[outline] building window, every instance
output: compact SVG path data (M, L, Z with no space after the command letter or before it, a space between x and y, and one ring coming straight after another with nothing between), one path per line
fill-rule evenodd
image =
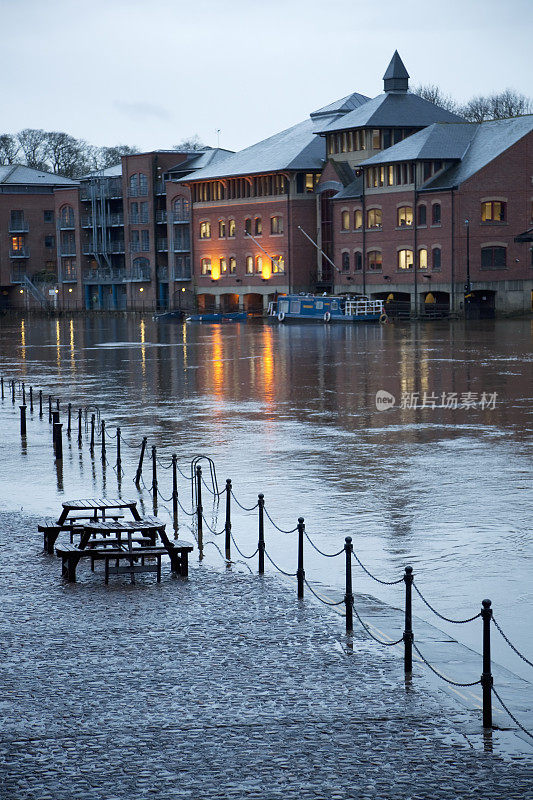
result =
M282 216L275 216L271 218L271 234L283 234L283 220Z
M506 267L506 247L502 246L492 246L490 247L485 247L481 249L481 269L497 269Z
M370 271L382 271L382 252L375 250L367 252L367 266Z
M262 274L263 258L261 255L257 255L255 261L255 270L256 274Z
M356 251L355 253L354 251L354 270L357 271L361 271L362 269L362 254L360 251Z
M413 268L413 251L409 249L403 249L398 251L398 269L403 270L407 270Z
M188 221L190 216L190 203L188 199L184 197L179 197L174 200L173 205L174 222Z
M211 225L209 221L202 221L200 224L200 239L207 239L211 238Z
M413 211L412 207L408 206L404 206L397 209L397 225L400 227L412 226L413 222Z
M147 230L142 230L141 233L141 250L145 252L150 250L150 238L149 231Z
M284 256L280 255L274 255L272 258L272 269L273 273L282 274L285 272L285 265Z
M25 240L24 236L11 236L11 250L14 252L20 252L24 250Z
M228 222L228 237L232 238L235 237L236 231L236 224L235 219L229 219Z
M134 174L130 176L129 183L129 192L130 196L138 196L139 192L138 191L139 186L138 179L138 174Z
M55 236L51 235L47 235L44 240L44 244L46 248L53 248L55 245Z
M224 220L220 220L219 223L219 229L218 234L219 238L225 238L226 234L226 223Z
M254 227L255 235L257 236L262 235L262 218L260 217L256 217L254 221Z
M252 222L251 218L246 218L245 221L244 230L246 235L251 235L252 223Z
M211 275L211 259L209 258L202 258L201 261L201 274L204 275Z
M142 173L139 173L139 195L144 196L148 196L148 180L146 175Z
M235 274L236 272L236 257L232 256L229 259L229 270L230 274Z
M44 223L53 223L54 221L54 211L52 210L44 210Z
M344 272L349 272L350 270L350 257L349 252L343 252L341 257L342 261L341 260L342 270Z
M367 228L371 229L382 228L382 213L381 209L369 209L367 213Z
M418 269L427 269L428 263L427 255L428 255L426 248L420 248L418 252Z
M354 212L354 229L357 230L362 228L363 224L363 213L361 209L356 209Z
M341 230L346 231L350 229L350 215L349 211L345 210L343 210L341 216Z
M387 169L387 185L390 186L394 185L394 167L393 165L389 165Z
M506 203L499 201L490 201L481 203L481 222L504 222L506 219Z
M418 219L417 225L421 226L425 226L427 223L427 210L426 205L419 205L417 209Z
M441 207L440 203L436 203L432 205L432 225L441 225Z
M441 248L433 248L432 253L432 270L441 270Z
M131 202L130 205L130 223L133 224L138 224L139 221L138 204L137 202Z
M130 248L132 252L140 252L140 235L138 230L131 230L130 235Z
M227 260L225 257L221 257L219 261L220 273L221 275L227 273Z
M253 274L253 257L251 256L247 256L246 259L246 274Z
M150 280L150 263L148 259L143 257L133 259L132 270L132 277L148 281Z
M75 259L71 258L62 258L61 262L62 280L67 281L76 279L76 266Z
M70 206L64 206L60 211L60 227L74 227L74 209Z
M375 150L380 150L381 148L381 133L379 129L376 129L372 130L372 149Z
M140 204L140 215L139 219L141 223L148 223L149 221L148 202L143 200Z

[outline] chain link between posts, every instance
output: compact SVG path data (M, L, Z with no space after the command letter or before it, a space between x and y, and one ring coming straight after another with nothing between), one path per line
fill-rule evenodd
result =
M480 684L481 680L479 679L473 682L467 683L462 683L454 681L448 678L434 668L426 659L422 654L418 648L413 641L412 646L421 659L432 672L440 678L449 684L454 686L466 688L467 687L471 687Z
M522 732L528 736L533 739L533 734L526 729L517 719L514 715L508 708L502 700L493 685L492 690L501 705L506 712L509 716Z
M263 506L265 514L273 526L280 532L284 534L289 534L293 533L298 530L298 526L296 526L292 529L288 530L285 530L281 528L274 522L265 506Z
M508 645L524 662L533 667L533 663L522 654L511 642L505 634L498 623L495 619L492 613L492 620L500 634Z
M364 565L360 560L354 551L352 549L352 554L358 564L368 576L377 582L383 585L396 585L403 582L403 577L399 579L392 581L385 581L378 578L371 573Z
M412 585L416 591L419 596L427 607L438 617L443 620L450 623L457 624L465 624L471 622L480 617L481 617L481 613L479 612L475 615L469 618L461 620L456 620L446 617L441 614L432 606L428 602L421 593L417 586L415 582L413 581Z

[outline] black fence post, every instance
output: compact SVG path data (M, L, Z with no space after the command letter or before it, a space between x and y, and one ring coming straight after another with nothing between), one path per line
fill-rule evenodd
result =
M492 616L491 600L485 598L482 602L481 616L483 621L483 672L481 676L482 695L483 705L483 728L492 728L492 692L493 678L491 672L491 657L490 634L490 627Z
M83 440L82 435L82 410L81 407L78 411L78 447L82 447Z
M22 404L25 405L26 405L26 396L25 385L23 381L22 386Z
M42 390L39 390L39 416L42 420L43 414L43 403Z
M33 413L34 408L33 407L33 389L30 385L29 391L30 407L30 413Z
M410 565L405 568L404 580L405 584L405 620L403 636L404 646L404 673L412 673L412 646L414 638L412 627L412 586L414 578L413 573L413 569Z
M156 446L152 446L152 488L153 510L154 515L157 515L157 494L158 490L157 473L157 453Z
M57 430L56 426L59 424L60 418L59 411L52 411L52 435L54 452L56 450L56 446Z
M70 439L71 433L71 423L72 409L72 405L69 401L68 405L67 418L67 435Z
M202 491L201 487L202 479L202 471L201 466L197 465L196 470L197 492L197 518L198 540L198 545L201 550L203 547L203 534L202 517L203 513L202 500Z
M298 532L298 556L297 579L297 595L300 600L304 597L304 582L305 578L304 563L304 552L303 548L304 542L304 530L305 532L304 518L300 517L298 520L298 524L297 528Z
M13 380L11 385L12 391L12 403L14 406L15 402L15 392L16 388L15 384L15 380Z
M94 412L91 416L90 442L90 453L92 457L94 455L95 437L95 415Z
M353 632L353 612L354 600L352 584L352 551L353 553L352 537L348 536L345 539L345 544L344 548L346 557L346 588L345 595L346 627L346 632L349 633Z
M259 574L264 574L264 554L265 550L264 531L264 494L259 492L258 497L258 570Z
M143 437L141 447L139 462L135 478L135 484L138 490L140 488L140 482L142 474L143 462L147 441L147 437Z
M56 400L56 411L58 411L59 413L60 407L60 401L58 397Z
M105 429L105 422L103 419L101 422L101 458L103 464L106 460L106 452Z
M232 526L231 521L231 503L232 483L231 479L226 479L226 502L225 525L225 557L227 561L231 561L231 530Z
M52 398L50 394L48 397L48 408L49 422L51 425L52 421Z
M20 432L22 437L26 437L27 430L26 429L26 405L24 404L20 406Z
M56 461L62 461L63 457L62 436L62 423L54 422L55 436L55 449Z
M1 395L1 399L4 400L4 380L3 376L1 377L0 378Z
M173 485L172 496L173 518L173 526L175 537L179 536L178 535L178 493L177 470L177 454L172 454L172 479Z
M116 434L117 442L117 458L116 463L117 471L120 475L121 467L121 428L117 426Z

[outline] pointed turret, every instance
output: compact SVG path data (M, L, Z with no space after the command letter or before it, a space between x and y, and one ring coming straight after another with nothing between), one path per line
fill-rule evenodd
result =
M396 50L383 77L384 83L384 92L407 92L409 75L399 55L397 50Z

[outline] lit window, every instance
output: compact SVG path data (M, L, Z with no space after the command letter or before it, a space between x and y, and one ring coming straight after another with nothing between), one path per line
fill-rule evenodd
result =
M438 202L432 205L432 225L441 225L441 206Z
M245 221L245 227L244 225L245 234L250 235L251 235L252 224L252 220L250 218L246 218Z
M390 187L394 184L394 169L393 165L389 165L388 167L387 174L387 183Z
M354 270L357 271L361 271L362 269L362 254L359 250L354 253Z
M433 248L432 253L432 269L437 270L441 270L441 248Z
M349 252L343 252L342 255L342 260L341 264L343 273L344 272L349 272L350 270L350 257Z
M380 150L381 148L381 136L380 131L379 129L375 129L373 130L372 131L372 149L376 150Z
M263 263L263 258L261 255L257 255L255 261L255 270L257 274L261 274L262 273Z
M283 234L283 218L280 216L275 216L271 218L271 234Z
M246 274L253 274L253 265L254 267L253 261L253 257L251 256L247 256L246 259Z
M308 194L314 192L315 186L319 176L316 176L312 173L306 173L305 178L305 190Z
M497 269L506 267L506 247L500 246L493 246L491 247L485 247L481 249L481 269Z
M274 255L272 258L272 269L273 273L283 274L285 271L285 263L283 255Z
M254 221L254 227L255 235L257 236L262 234L262 221L261 217L256 217Z
M382 271L382 252L374 250L367 253L367 266L370 271Z
M409 249L403 249L398 251L398 269L405 270L413 268L413 251Z
M227 261L225 257L221 257L219 261L220 273L221 274L226 274L227 272Z
M228 237L235 237L236 231L236 224L235 219L229 219L228 222Z
M506 203L499 201L489 201L481 204L481 222L504 222L506 218Z
M25 243L24 236L12 236L11 239L11 248L13 252L19 252L24 250L24 245Z
M211 237L211 226L209 221L204 221L200 223L200 238L203 239L207 239Z
M349 211L346 210L342 212L341 217L341 230L349 230L350 228L350 215Z
M230 274L234 274L236 271L236 259L233 255L229 260L229 270Z
M70 206L63 206L60 212L60 227L74 227L74 209Z
M382 213L381 209L369 209L367 213L367 228L382 228Z
M427 269L428 264L427 255L427 248L420 248L418 252L418 269Z
M397 225L400 227L412 226L413 222L413 211L412 207L408 206L405 206L398 208L397 217Z
M226 234L226 223L224 220L220 220L219 223L219 238L225 238Z
M211 273L211 259L209 258L205 258L201 259L201 274L204 275L210 275Z
M422 226L427 225L427 209L425 205L422 204L417 207L418 219L417 225Z
M354 229L358 229L362 228L363 224L363 213L361 209L357 209L354 213Z

